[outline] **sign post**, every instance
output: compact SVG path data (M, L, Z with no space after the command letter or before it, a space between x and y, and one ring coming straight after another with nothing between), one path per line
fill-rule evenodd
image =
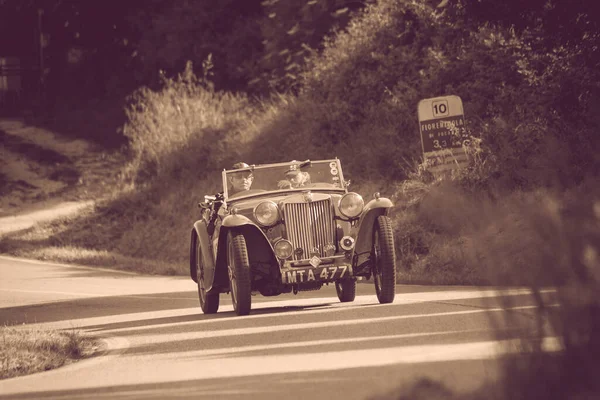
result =
M433 174L466 166L468 162L467 156L463 147L463 141L469 139L466 133L463 107L461 98L453 95L420 100L418 107L418 116L424 159L430 166L430 170Z

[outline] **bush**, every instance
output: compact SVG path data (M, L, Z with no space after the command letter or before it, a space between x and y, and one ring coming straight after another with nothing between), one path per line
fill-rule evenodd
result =
M487 229L479 232L471 251L472 260L485 268L491 282L524 285L531 289L536 307L536 324L524 323L522 319L508 313L504 316L511 326L523 329L523 348L533 351L530 355L507 360L505 383L506 398L515 399L541 398L556 399L592 398L600 392L597 377L600 372L600 194L597 180L590 180L565 192L540 191L512 196L505 202L504 218L492 218ZM556 355L543 352L544 337L556 335L563 351ZM547 292L549 287L555 288L555 292ZM505 306L512 307L508 299Z
M220 168L235 158L244 140L240 135L240 127L252 116L253 110L247 97L243 95L215 91L206 79L199 79L194 75L191 63L187 64L185 71L174 79L163 78L163 87L157 92L143 87L131 96L127 110L128 121L124 128L124 134L129 140L133 160L126 173L127 178L136 183L147 183L159 178L176 179L205 176L207 171Z

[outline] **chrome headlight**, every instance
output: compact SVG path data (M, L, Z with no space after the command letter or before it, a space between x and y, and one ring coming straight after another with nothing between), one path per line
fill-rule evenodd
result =
M361 214L363 210L364 206L364 201L362 197L357 193L353 192L349 192L343 196L340 200L339 205L339 209L341 213L345 216L349 218L354 218Z
M282 239L275 243L274 250L277 257L277 258L282 259L286 259L292 256L293 251L293 247L291 243L288 240Z
M270 201L264 201L256 206L253 212L255 218L260 225L265 226L271 226L275 224L279 219L279 208L274 202Z

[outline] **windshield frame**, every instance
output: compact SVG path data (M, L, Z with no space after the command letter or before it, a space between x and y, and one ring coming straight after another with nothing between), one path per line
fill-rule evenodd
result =
M298 193L309 190L317 192L318 191L345 193L348 191L346 183L344 179L340 161L337 157L333 159L318 160L312 161L308 160L304 161L292 161L280 163L276 163L255 165L250 165L249 167L237 169L224 169L222 172L222 176L223 192L225 201L237 201L241 199L246 199L259 196L272 195L279 195L293 193ZM236 195L232 200L228 194L229 184L227 178L227 174L234 172L249 171L253 172L262 169L268 169L276 167L287 167L294 165L302 164L308 162L315 164L325 164L335 162L337 166L338 174L340 181L341 187L333 187L329 188L323 187L305 187L269 190L258 192L253 191L247 195Z

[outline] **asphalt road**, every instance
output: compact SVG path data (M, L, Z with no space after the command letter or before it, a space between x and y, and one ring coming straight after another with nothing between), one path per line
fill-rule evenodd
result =
M97 269L51 264L0 257L0 324L75 329L104 338L107 350L103 354L56 370L0 381L0 399L42 398L47 399L80 398L84 399L183 398L230 399L365 399L400 390L425 377L443 382L451 391L466 392L498 377L498 357L510 348L504 344L517 333L503 322L498 292L491 288L411 286L398 285L395 303L387 305L378 305L372 283L359 283L356 302L339 303L332 285L317 291L271 297L254 296L252 315L241 317L234 316L229 296L222 295L219 314L203 315L199 307L195 284L189 279L178 277L150 277ZM531 320L532 302L526 291L515 289L509 293L515 313L525 321Z

